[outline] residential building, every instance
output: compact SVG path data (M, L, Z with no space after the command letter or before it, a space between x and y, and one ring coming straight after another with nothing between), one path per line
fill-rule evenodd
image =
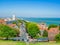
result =
M46 25L42 24L39 25L38 23L38 27L40 30L42 36L45 29L48 33L48 37L49 41L53 41L54 40L56 35L60 32L59 29L59 27L51 28L48 30L48 27Z
M41 34L42 37L43 35L43 33L45 29L46 31L47 27L45 23L42 23L37 25L40 30Z
M50 41L53 41L54 40L56 35L59 33L59 29L57 28L50 28L48 31L48 37Z
M5 19L0 19L0 24L5 24L7 23L3 20Z
M9 24L7 25L14 28L18 28L19 27L15 24Z

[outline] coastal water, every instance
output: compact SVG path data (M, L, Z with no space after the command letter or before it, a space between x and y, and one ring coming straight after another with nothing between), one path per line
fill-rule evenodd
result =
M47 24L47 25L51 24L55 24L59 25L60 23L60 18L22 18L25 20L38 23L42 23L42 22Z

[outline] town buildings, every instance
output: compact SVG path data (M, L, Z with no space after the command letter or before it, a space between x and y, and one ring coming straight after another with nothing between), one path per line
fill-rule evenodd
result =
M13 14L12 18L6 18L0 19L0 24L5 24L9 26L14 28L18 28L19 27L15 24L12 23L15 22L16 22L16 16L14 15Z
M53 41L56 35L60 32L58 27L54 28L50 28L49 31L47 25L44 23L40 23L42 24L37 24L38 28L40 29L41 35L39 36L43 36L43 33L45 29L48 33L48 36L49 40ZM12 18L10 18L0 19L0 24L6 24L11 27L15 28L19 28L18 27L17 25L12 23L12 22L16 22L16 20L17 20L15 15L13 15ZM25 27L26 29L24 22L22 23L20 23L19 31L20 31L19 35L21 38L19 39L26 41L28 38L28 32L27 34Z
M55 37L58 33L59 35L60 30L59 32L59 27L57 27L53 28L53 27L48 30L48 26L47 28L46 24L38 24L38 26L41 32L41 34L42 36L45 29L48 33L48 37L49 41L54 41L55 39Z
M4 21L12 21L16 20L16 16L14 15L12 15L12 18L5 18Z
M5 24L7 23L3 20L5 19L0 19L0 24Z
M51 41L55 40L55 37L58 33L59 35L60 30L59 32L59 28L55 27L57 28L50 28L48 31L48 37L50 41L51 39Z

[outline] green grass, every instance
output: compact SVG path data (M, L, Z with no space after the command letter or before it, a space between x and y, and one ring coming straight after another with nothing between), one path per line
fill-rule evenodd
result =
M25 42L15 41L6 41L2 40L2 42L0 39L0 45L26 45L26 43ZM30 45L60 45L60 42L55 43L57 42L37 42L31 43L33 42L29 43L29 44ZM28 45L28 44L27 44L27 45Z
M30 45L60 45L60 43L54 43L50 42L52 43L46 42L38 42L36 43L32 44L34 43L30 43Z

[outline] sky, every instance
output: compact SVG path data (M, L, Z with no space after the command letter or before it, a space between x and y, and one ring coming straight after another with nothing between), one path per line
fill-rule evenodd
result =
M0 17L9 17L13 15L14 14L18 17L38 17L43 18L47 17L48 18L60 18L60 0L0 0Z

